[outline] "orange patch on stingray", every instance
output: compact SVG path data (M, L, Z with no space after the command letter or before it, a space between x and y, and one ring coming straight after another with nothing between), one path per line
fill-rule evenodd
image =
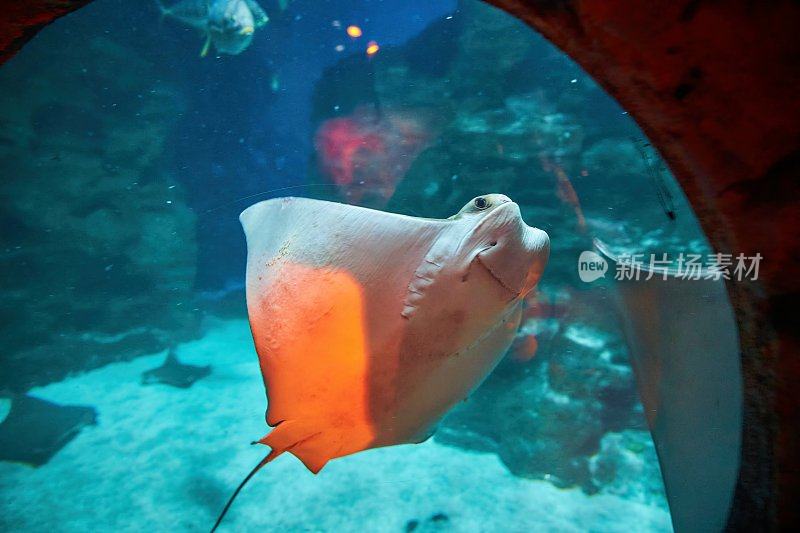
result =
M348 272L314 268L298 264L284 263L272 267L280 270L257 292L270 296L253 302L249 311L251 326L269 399L267 422L276 428L259 442L271 446L273 458L286 451L296 455L312 472L317 472L331 459L366 449L374 439L375 432L369 418L368 397L368 351L365 328L363 291L359 283Z

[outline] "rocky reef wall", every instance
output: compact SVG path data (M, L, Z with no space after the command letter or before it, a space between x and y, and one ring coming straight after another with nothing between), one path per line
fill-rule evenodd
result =
M167 82L158 80L146 59L108 38L96 37L62 44L51 34L44 34L0 70L0 165L5 172L0 185L0 219L3 229L0 246L1 367L0 388L23 388L59 379L66 374L159 348L194 334L197 322L190 303L196 263L194 215L185 203L183 190L163 168L167 139L182 108L181 95ZM40 66L57 63L58 69Z

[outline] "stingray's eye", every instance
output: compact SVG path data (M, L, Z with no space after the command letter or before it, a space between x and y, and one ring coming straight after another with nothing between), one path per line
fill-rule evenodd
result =
M474 204L477 209L481 210L485 209L489 206L489 202L484 198L483 197L479 197L474 200Z

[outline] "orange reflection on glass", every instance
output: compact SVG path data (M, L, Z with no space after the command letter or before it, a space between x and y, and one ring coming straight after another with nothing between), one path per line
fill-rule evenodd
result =
M366 52L368 56L372 56L376 54L380 49L379 44L375 41L370 41L366 50Z
M347 27L346 31L348 35L352 38L358 38L362 36L363 34L362 30L359 26L353 25L351 25Z

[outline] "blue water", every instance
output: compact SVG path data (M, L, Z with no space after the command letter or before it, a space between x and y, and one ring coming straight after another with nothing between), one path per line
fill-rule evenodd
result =
M0 435L0 529L12 531L208 530L234 487L264 453L248 443L266 434L264 391L246 317L243 276L247 250L237 214L260 199L292 195L347 202L416 216L447 218L475 195L498 191L519 202L525 222L548 231L552 244L551 261L509 353L485 383L443 421L435 437L424 443L369 451L333 461L316 477L288 454L268 466L244 491L223 524L224 530L317 531L667 531L671 526L657 459L637 394L627 345L606 284L586 285L577 278L576 257L596 236L621 251L707 250L706 242L677 184L633 121L581 69L520 21L475 1L295 0L282 12L277 1L261 3L271 19L242 54L199 57L204 38L195 30L159 14L151 3L99 0L47 27L0 70L0 196L3 344L0 416L8 421L22 395L95 409L96 423L66 428L24 417L10 442ZM169 349L186 365L212 368L184 387L171 383L142 384L142 373L161 365ZM53 453L38 463L23 453L38 440ZM355 40L345 34L347 25L359 25L365 35ZM375 40L381 50L367 58L367 42Z

